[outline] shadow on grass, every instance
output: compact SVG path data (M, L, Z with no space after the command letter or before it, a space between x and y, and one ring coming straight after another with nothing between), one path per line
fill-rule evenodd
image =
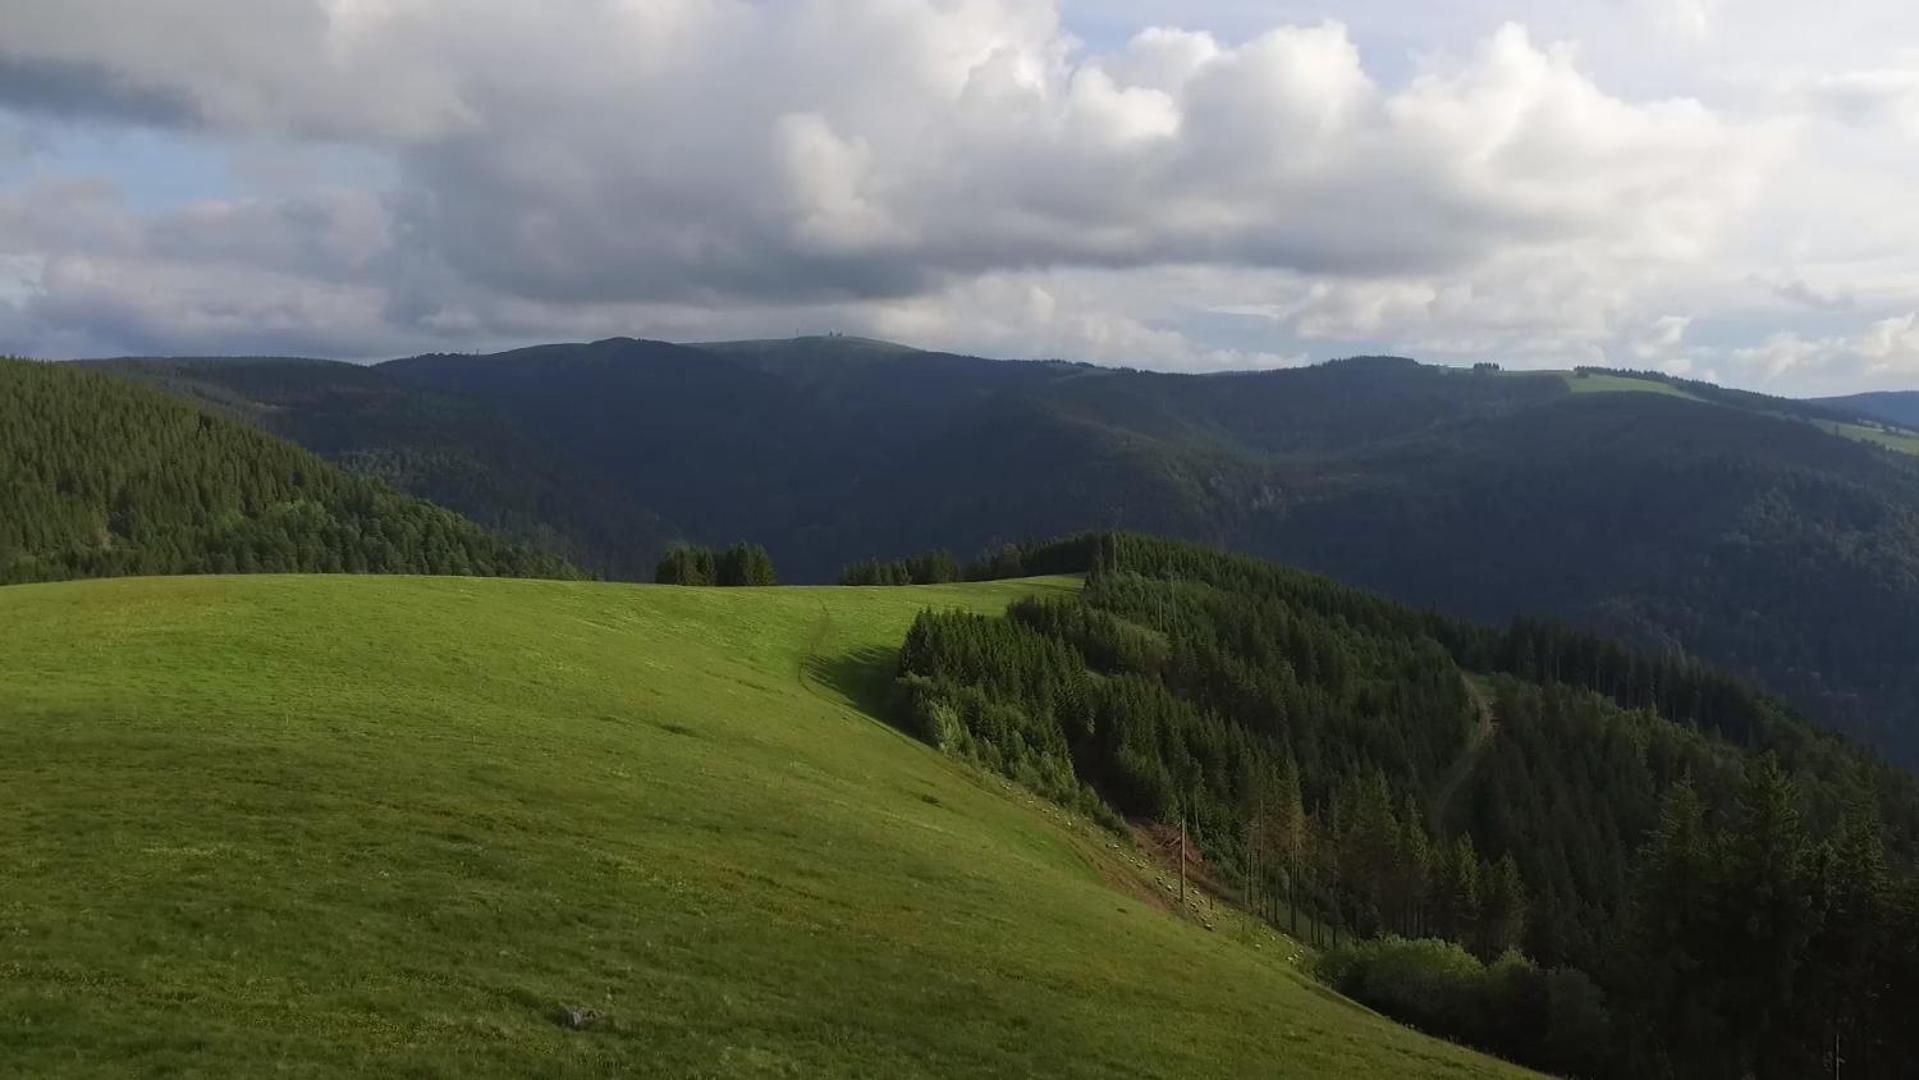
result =
M893 726L889 703L898 660L898 649L870 646L845 653L809 656L804 663L804 676L824 690L838 695L867 715Z

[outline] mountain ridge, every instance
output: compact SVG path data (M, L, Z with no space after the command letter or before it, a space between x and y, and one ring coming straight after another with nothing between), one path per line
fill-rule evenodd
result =
M1855 412L1879 420L1896 424L1911 429L1919 429L1919 391L1883 391L1817 399L1820 403Z
M764 542L787 580L829 581L846 562L948 547L965 554L1028 538L1121 527L1195 540L1294 563L1417 603L1492 622L1537 610L1645 643L1695 652L1785 694L1798 706L1911 762L1919 762L1919 675L1899 671L1886 643L1919 640L1919 460L1868 444L1831 408L1636 372L1515 373L1435 367L1404 358L1359 358L1299 369L1192 375L838 346L845 339L813 338L737 350L627 339L535 347L482 357L431 355L387 361L323 389L259 386L261 367L195 369L208 392L259 398L255 421L339 460L383 466L392 482L614 577L645 578L668 543ZM331 368L302 368L293 375L323 379ZM490 488L470 476L511 476Z

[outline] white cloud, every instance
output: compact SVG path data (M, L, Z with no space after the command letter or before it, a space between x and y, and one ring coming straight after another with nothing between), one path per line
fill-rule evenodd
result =
M1919 56L1914 56L1909 66L1850 71L1809 77L1793 88L1807 106L1846 123L1867 126L1882 125L1896 135L1919 139Z
M940 347L989 355L1079 360L1112 365L1213 371L1288 366L1307 362L1304 353L1203 345L1179 330L1156 325L1137 316L1139 283L1129 276L1106 271L1059 274L993 274L969 281L937 295L885 303L871 310L848 313L848 325L875 336L935 343ZM1194 292L1210 292L1203 283Z
M1705 39L1711 32L1720 9L1724 6L1724 0L1634 0L1634 5L1649 23L1666 33L1682 39L1696 41Z
M1441 8L1362 0L1346 25L1318 21L1305 4L1130 5L1132 34L1080 43L1052 4L1013 0L575 0L535 6L499 0L0 0L0 107L20 116L184 130L249 149L276 144L378 158L381 189L277 180L272 192L223 192L182 208L140 213L102 183L0 172L0 256L28 266L0 347L47 348L80 340L171 347L250 349L305 340L354 355L627 331L679 336L838 327L997 351L1169 366L1272 363L1358 348L1514 363L1731 363L1740 347L1761 370L1810 371L1760 326L1804 344L1836 336L1791 322L1851 311L1866 324L1919 306L1919 211L1897 207L1915 125L1911 56L1881 51L1835 68L1830 33L1887 38L1889 26L1839 10L1799 41L1762 29L1773 1L1657 0L1528 8L1540 30L1499 23L1491 2ZM1214 335L1205 322L1220 310L1262 315L1264 343ZM1769 59L1794 46L1809 59L1788 75L1757 80L1726 55ZM1698 344L1702 315L1748 327L1740 345ZM1625 63L1656 45L1686 55L1656 70ZM1232 32L1150 27L1211 18Z
M1757 369L1766 379L1794 379L1832 386L1895 386L1919 377L1919 312L1908 313L1875 321L1853 333L1812 339L1789 331L1772 335L1761 344L1733 350L1732 356L1737 362Z
M1631 355L1639 361L1662 363L1683 362L1684 358L1676 355L1683 346L1685 334L1692 320L1689 316L1675 315L1665 315L1656 319L1641 329L1631 344Z
M1866 361L1870 373L1877 374L1896 371L1901 374L1919 373L1919 313L1908 313L1901 316L1881 320L1871 325L1856 345L1860 357Z

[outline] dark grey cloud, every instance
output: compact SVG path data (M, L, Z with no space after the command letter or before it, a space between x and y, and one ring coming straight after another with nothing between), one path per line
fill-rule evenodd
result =
M22 112L51 114L62 117L95 118L167 127L183 127L198 123L199 112L183 87L152 87L133 85L120 73L100 62L9 55L0 50L0 102Z
M1848 291L1824 292L1814 288L1802 279L1795 278L1790 280L1768 285L1773 294L1792 303L1817 311L1831 312L1848 311L1857 307L1856 298Z

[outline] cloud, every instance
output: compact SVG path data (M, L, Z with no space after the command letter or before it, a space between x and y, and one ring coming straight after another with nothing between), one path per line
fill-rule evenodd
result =
M113 70L95 62L53 58L0 56L0 100L21 108L63 115L85 116L103 114L126 120L162 124L183 124L192 121L195 109L188 99L166 89L131 85Z
M1799 277L1786 281L1773 283L1761 282L1777 297L1814 310L1823 311L1844 311L1853 309L1856 305L1856 298L1848 291L1827 292L1816 289Z
M0 92L14 106L105 114L124 119L234 130L286 132L344 138L425 136L475 122L463 106L454 68L442 63L416 63L427 35L448 35L450 48L463 39L452 4L438 11L404 0L387 3L343 0L162 0L128 5L102 0L65 0L56 4L11 2L6 5L7 36L0 44Z
M1759 345L1736 349L1732 355L1737 362L1756 367L1768 379L1797 378L1839 385L1893 385L1919 376L1919 311L1877 320L1854 333L1813 339L1791 332L1775 333Z
M1145 34L1114 55L1079 56L1054 24L989 3L946 6L798 3L710 24L727 41L684 41L684 50L713 62L626 71L592 94L564 83L489 87L483 127L412 142L401 153L415 198L403 205L410 229L464 277L502 291L554 300L783 299L798 301L916 295L969 275L1053 267L1138 268L1182 264L1267 267L1340 276L1459 268L1509 245L1595 240L1623 254L1696 253L1738 207L1765 155L1764 140L1683 101L1636 107L1606 96L1575 70L1568 53L1539 49L1516 27L1500 31L1468 65L1430 73L1394 94L1375 86L1338 25L1281 28L1233 49L1200 35ZM911 63L869 64L870 55L913 58ZM738 70L756 71L755 88L739 86Z
M318 283L309 278L220 266L204 266L190 278L166 274L166 263L134 257L62 256L48 260L41 270L41 293L28 312L31 317L54 328L86 327L78 343L116 343L115 351L217 353L233 352L232 341L247 340L252 351L306 355L353 355L369 334L386 335L380 290L366 286Z
M1701 40L1709 36L1724 0L1634 0L1634 6L1650 24L1671 35L1688 40Z
M1630 352L1635 359L1644 362L1673 362L1684 361L1677 354L1683 345L1685 335L1692 321L1689 316L1667 315L1656 319L1641 329L1632 342Z
M858 332L900 340L941 342L945 347L987 355L1078 360L1120 366L1209 371L1256 369L1298 365L1308 360L1304 352L1202 344L1177 327L1157 324L1135 313L1147 306L1138 277L1107 271L1071 273L986 275L932 296L903 300L845 313ZM1151 291L1162 292L1170 286L1193 297L1215 294L1219 285L1208 271L1191 271L1152 283Z
M1883 125L1908 137L1919 138L1919 57L1914 57L1908 66L1829 73L1802 80L1796 87L1796 94L1809 108L1849 124L1866 126Z
M1867 362L1869 371L1875 374L1891 371L1907 374L1919 372L1919 313L1908 313L1902 316L1880 320L1871 325L1855 345L1858 355Z
M1368 0L1348 6L1352 24L1313 21L1308 4L1130 4L1129 32L1079 41L1053 4L1026 0L459 0L0 0L0 256L14 285L0 286L0 349L317 350L358 357L623 332L688 337L838 328L995 352L1203 369L1371 349L1514 363L1733 363L1740 349L1755 371L1814 372L1820 355L1865 355L1866 331L1836 332L1829 320L1851 312L1862 329L1919 305L1919 217L1889 196L1913 160L1912 57L1859 51L1857 66L1806 68L1764 83L1713 68L1731 54L1839 53L1823 31L1782 36L1763 29L1764 6L1687 0L1529 7L1539 31L1498 22L1499 4L1430 8ZM255 161L353 156L379 168L282 169L272 184L151 210L98 177L17 166L39 125L168 131ZM1685 64L1655 71L1621 66L1651 39ZM1151 25L1202 22L1210 11L1230 32Z
M924 295L977 275L1051 268L1133 268L1204 263L1343 276L1455 271L1513 245L1598 244L1622 257L1691 255L1707 248L1765 164L1765 138L1686 100L1634 104L1608 95L1578 70L1570 50L1540 47L1515 25L1498 30L1466 60L1425 70L1399 89L1380 86L1339 24L1281 27L1234 46L1199 33L1147 30L1119 49L1089 53L1064 32L1050 7L1007 0L576 3L544 15L519 5L420 0L176 0L138 5L72 0L12 14L0 57L0 97L15 108L83 110L203 130L333 139L386 147L400 163L395 239L478 287L532 299L585 304L699 299L811 302Z
M113 185L92 179L33 185L16 191L0 191L0 254L43 255L136 256L183 268L225 264L335 281L359 279L394 250L389 211L376 194L350 189L318 189L291 198L204 200L158 214L136 214Z

